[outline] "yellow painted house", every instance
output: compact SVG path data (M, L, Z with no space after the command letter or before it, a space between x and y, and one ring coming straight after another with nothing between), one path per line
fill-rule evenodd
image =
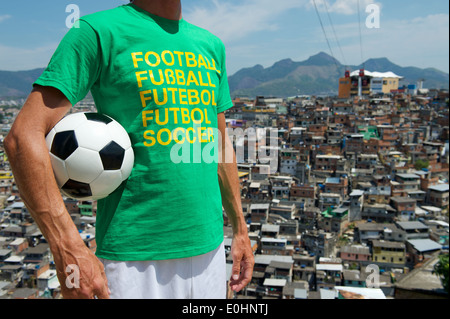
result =
M402 242L398 242L379 240L374 240L372 243L372 259L374 262L395 264L404 266L406 259L406 245Z
M13 175L11 171L7 171L1 170L0 173L0 180L12 179L13 177Z

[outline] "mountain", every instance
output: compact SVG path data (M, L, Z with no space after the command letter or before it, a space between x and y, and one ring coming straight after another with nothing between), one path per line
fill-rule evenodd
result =
M424 87L433 88L449 88L449 76L448 74L433 68L422 69L415 67L402 67L393 63L386 58L370 59L366 61L363 65L346 67L337 60L323 52L321 52L302 62L296 62L290 59L285 59L275 63L273 66L266 68L260 65L249 68L241 69L229 78L230 90L233 96L249 96L251 97L260 95L285 97L299 95L333 95L337 94L338 88L338 79L344 75L346 69L353 71L364 67L368 71L386 72L391 71L405 78L400 83L401 85L416 84L420 79L425 79Z
M449 74L432 68L421 69L416 67L402 67L395 64L386 58L369 59L363 65L353 66L345 66L323 51L301 62L296 62L291 59L284 59L266 68L260 65L242 69L229 77L229 83L232 96L247 96L252 97L260 95L284 97L299 95L336 95L338 91L338 81L344 74L346 69L353 71L362 68L371 71L386 72L391 71L404 78L399 85L415 84L424 78L424 88L449 88ZM0 71L0 97L26 97L31 90L31 85L40 75L45 70L41 68L28 71L19 71L15 72L5 71Z
M32 87L32 83L41 75L44 70L43 68L40 68L27 71L0 71L0 97L26 97L31 91Z
M330 81L330 77L338 79L344 68L339 62L330 56L324 53L320 53L302 62L295 62L290 59L281 60L269 68L265 68L260 65L249 68L242 69L233 75L229 77L229 84L232 95L248 95L252 96L261 95L288 96L302 94L315 94L336 91L336 85L337 81Z
M416 84L420 80L424 79L424 87L429 88L438 88L436 89L444 88L449 89L449 74L441 71L434 68L427 68L423 69L415 67L401 67L393 63L386 58L380 58L378 59L370 59L364 63L364 67L368 70L372 71L385 72L391 71L398 75L403 76L404 80L400 83L405 85L412 84ZM358 68L362 68L361 64Z

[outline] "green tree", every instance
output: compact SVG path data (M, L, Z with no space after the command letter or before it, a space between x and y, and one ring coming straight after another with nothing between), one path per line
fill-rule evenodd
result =
M449 293L449 254L439 255L439 261L435 264L434 269L434 273L439 277L440 277L442 284L447 293Z
M427 160L418 159L414 164L415 169L418 170L422 170L424 168L428 168L429 166L429 161Z

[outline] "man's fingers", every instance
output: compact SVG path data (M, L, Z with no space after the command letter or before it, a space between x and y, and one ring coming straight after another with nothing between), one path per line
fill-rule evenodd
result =
M242 259L241 255L233 255L233 261L232 274L230 282L230 286L233 291L238 291L242 289L240 283L242 280L242 271L241 273L242 265Z
M233 257L232 277L231 279L235 281L239 280L241 272L241 260L243 260L239 257Z
M230 285L231 289L237 292L244 288L251 280L253 271L253 266L245 261L246 260L241 260L238 264L233 264L232 277L230 283Z
M232 249L232 254L233 262L232 273L230 281L230 286L232 290L237 292L243 289L251 280L253 272L254 263L254 259L253 254L248 237L236 236L233 238Z
M104 287L104 288L95 292L94 293L96 298L99 299L109 299L110 297L109 289L106 287Z
M251 264L245 263L243 269L243 282L244 286L248 284L251 280L253 272L253 265Z
M102 265L100 262L96 263L95 259L93 264L85 263L79 263L83 266L76 274L76 280L77 284L68 286L67 283L67 273L61 272L59 278L60 282L65 282L65 284L62 288L62 292L65 299L109 299L110 295L107 278ZM77 270L78 266L76 266Z
M109 299L110 295L109 290L106 284L104 284L101 288L94 290L94 294L96 298L101 299Z
M109 299L110 292L108 286L107 279L105 274L103 270L101 273L101 277L96 277L98 278L94 279L93 288L94 296L99 299Z

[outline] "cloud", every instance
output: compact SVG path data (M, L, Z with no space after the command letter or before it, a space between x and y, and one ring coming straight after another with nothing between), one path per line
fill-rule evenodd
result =
M190 5L184 8L184 18L188 21L209 30L221 38L227 45L229 73L231 74L241 68L261 64L268 66L282 58L291 58L301 60L320 51L330 53L325 41L323 33L318 23L303 27L309 27L309 32L291 33L291 40L283 30L283 35L277 36L277 30L281 31L284 21L288 13L298 14L300 24L304 14L314 15L314 0L248 0L236 1L212 0ZM375 0L359 0L362 33L363 53L361 57L358 19L352 18L350 24L346 16L357 15L358 0L315 0L319 10L323 14L326 10L323 1L327 1L328 13L339 15L348 22L336 23L339 19L334 20L334 27L343 52L343 56L338 47L327 19L323 16L327 34L336 58L346 64L357 65L370 58L387 57L394 63L404 66L433 67L448 72L448 62L442 62L446 55L448 61L448 43L444 39L448 38L448 14L440 14L400 20L388 19L381 15L380 28L368 29L365 24L368 14L365 8L370 4L378 4L382 10L382 5ZM259 36L264 32L268 32L264 38Z
M264 31L273 31L279 28L277 21L280 15L289 10L304 7L308 2L308 0L280 0L276 1L270 0L245 0L237 2L227 1L212 0L212 4L208 7L193 6L185 10L184 16L186 20L210 31L219 37L225 42L229 42L239 40L257 32Z
M365 26L365 14L362 20L362 56L361 52L358 21L354 18L352 23L340 23L334 25L339 42L342 49L342 55L328 23L325 26L334 55L342 64L358 65L371 58L386 57L394 63L401 66L414 66L422 68L433 67L448 73L449 69L448 57L449 53L449 29L449 14L435 14L412 17L408 19L388 19L381 15L380 28L374 28L370 29ZM290 38L282 37L271 38L267 41L256 42L250 37L244 41L233 43L227 48L230 74L243 67L249 67L259 63L268 66L283 58L291 58L297 61L301 61L321 51L330 53L320 26L317 24L309 31Z
M371 48L378 51L383 48L392 51L392 55L397 57L399 62L403 65L412 65L420 67L435 67L442 70L448 71L449 64L448 60L449 50L449 14L436 14L407 20L395 21L397 20L382 22L380 30L382 34L375 38ZM421 66L413 63L418 60L422 61ZM378 43L379 47L376 47Z
M11 18L11 15L0 15L0 23Z
M355 14L357 13L358 3L359 2L360 11L361 10L365 10L366 7L371 4L374 4L375 2L371 0L338 0L330 7L330 12L334 12L336 13L348 15ZM381 4L377 4L380 6L381 8Z
M314 2L317 7L319 11L324 12L329 11L327 12L346 15L352 15L358 13L358 5L361 12L365 12L366 7L371 4L377 4L381 9L382 5L372 0L337 0L332 3L327 0L310 0L308 7L314 7Z
M45 46L34 48L19 48L15 47L7 46L0 44L0 70L16 71L21 70L28 70L32 69L45 67L48 63L58 44L59 43L54 43Z
M448 72L449 65L448 61L449 49L449 42L445 40L449 37L449 14L436 14L416 18L397 20L386 20L382 18L379 29L367 29L363 23L362 34L362 38L363 60L380 57L386 57L396 64L403 66L415 66L423 68L432 67ZM355 65L361 63L359 36L359 29L357 23L336 25L335 26L344 53L348 62ZM317 29L316 33L318 38L321 34L321 30ZM339 59L339 55L335 56Z

